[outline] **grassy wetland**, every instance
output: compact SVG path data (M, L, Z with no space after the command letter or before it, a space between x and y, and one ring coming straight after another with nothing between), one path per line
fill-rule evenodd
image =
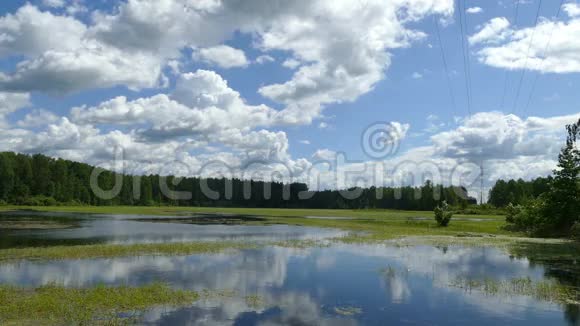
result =
M130 323L139 312L154 305L181 306L191 303L199 299L200 294L194 291L187 291L172 289L166 285L158 283L137 287L129 287L125 286L115 287L98 286L85 289L68 288L52 284L30 289L3 285L0 289L0 320L5 324L64 324L119 324Z
M292 284L303 282L309 287L318 286L330 290L352 282L376 279L377 285L362 282L359 286L370 294L379 289L388 293L384 306L396 302L413 302L412 292L417 299L436 294L451 300L488 300L493 297L508 299L507 306L520 304L517 298L529 298L528 306L555 312L536 315L539 321L557 320L566 322L573 319L578 305L579 271L576 262L580 248L577 243L559 239L530 239L521 233L505 231L503 215L456 214L448 227L437 227L431 211L251 209L182 207L8 207L0 215L1 224L18 223L18 228L5 227L6 237L30 237L33 244L5 242L0 251L0 299L4 304L0 309L0 321L4 324L29 324L36 321L46 324L166 324L191 322L182 313L218 314L217 320L239 318L250 312L265 320L272 318L262 314L271 309L281 309L281 315L303 308L311 312L310 321L323 322L368 318L379 322L389 318L364 300L331 291L331 302ZM311 276L306 280L298 273L289 271L296 264ZM227 318L226 307L232 304L239 306L240 311ZM429 290L414 288L414 284L420 284L426 278L432 286ZM494 320L494 314L469 312L488 321ZM62 228L49 225L42 229L43 219L48 223L62 223ZM114 235L107 239L100 234L103 228ZM439 307L453 313L465 311ZM481 265L480 259L495 261ZM272 292L272 282L279 291ZM389 269L384 269L385 261L389 262ZM38 242L38 237L51 242Z

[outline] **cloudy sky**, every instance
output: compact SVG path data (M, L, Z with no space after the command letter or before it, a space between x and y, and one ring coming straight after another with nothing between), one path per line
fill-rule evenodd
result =
M37 0L33 1L3 1L0 5L0 150L46 154L136 173L199 175L231 174L244 177L270 178L274 170L295 181L306 181L314 188L341 188L356 184L422 183L405 176L405 171L425 171L444 183L463 183L475 191L482 164L486 188L498 178L529 178L549 174L554 167L566 124L580 118L578 95L580 80L580 2L571 1L509 0L354 0L350 1L204 0Z

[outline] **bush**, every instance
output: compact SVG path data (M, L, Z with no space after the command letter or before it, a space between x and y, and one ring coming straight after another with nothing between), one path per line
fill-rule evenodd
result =
M439 206L437 206L434 210L435 215L435 219L438 225L442 227L445 227L449 225L451 219L453 214L451 211L449 206L446 201L442 201L444 202Z
M509 204L506 208L506 221L508 224L507 229L515 231L522 231L534 236L556 236L560 235L559 231L555 229L551 221L546 212L546 199L542 196L537 197L539 198L527 202L525 206Z
M512 224L514 224L517 218L517 216L521 213L522 209L523 208L519 205L514 205L510 202L506 208L506 222Z

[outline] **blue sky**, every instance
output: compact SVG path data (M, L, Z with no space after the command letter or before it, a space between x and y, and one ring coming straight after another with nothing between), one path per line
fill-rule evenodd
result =
M316 167L317 159L331 159L340 151L350 160L341 166L347 169L383 164L389 172L380 184L394 184L395 166L404 161L430 162L440 167L442 183L452 183L451 171L465 169L468 163L484 165L486 188L498 178L530 178L551 173L565 126L579 117L577 89L580 69L580 4L573 0L560 1L408 0L387 1L363 0L329 2L319 1L222 3L218 1L114 1L42 0L34 1L4 1L0 6L0 149L31 153L36 152L115 168L114 147L125 151L122 165L132 173L165 172L188 174L210 173L201 168L208 162L221 159L237 174L243 175L251 161L265 165L260 170L272 174L281 163L290 171L293 180L306 181L310 170L320 174L321 183L312 187L339 188L359 183L378 184L366 170L359 177L341 184L332 173ZM386 128L379 136L379 146L396 142L397 151L379 158L366 154L360 141L367 127L380 122ZM472 105L467 109L466 80L459 17L465 19L465 47L469 63ZM177 160L189 167L184 171L167 165ZM441 54L441 45L449 68L445 70ZM436 23L440 27L441 44L436 34ZM473 186L479 182L472 177L467 186ZM513 105L522 79L518 102ZM331 171L336 171L341 164L335 163Z

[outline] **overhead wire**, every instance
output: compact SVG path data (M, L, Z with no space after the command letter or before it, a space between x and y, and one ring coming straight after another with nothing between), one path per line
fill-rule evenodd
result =
M438 41L444 69L450 97L451 99L454 112L458 112L456 103L455 96L452 85L447 60L446 58L440 31L439 23L435 15L433 18Z
M534 26L526 54L523 69L516 89L516 93L513 106L512 112L516 112L517 105L521 91L521 89L527 68L528 61L530 52L532 47L536 32L537 26L538 21L542 3L542 0L539 0L535 19Z
M507 95L508 84L509 70L506 70L504 74L504 86L502 95L501 100L500 108L503 109L505 104L506 95ZM512 20L512 25L515 27L517 24L519 9L520 0L514 0L515 2L515 7L514 14Z
M525 115L528 109L533 97L535 90L537 82L540 76L540 72L546 59L549 48L551 44L554 32L556 28L558 18L559 18L565 0L561 0L554 20L554 25L553 25L544 50L542 60L538 66L538 70L533 81L530 93L527 101L522 112L522 115Z
M468 116L471 116L471 108L472 104L471 93L471 79L469 57L469 53L467 48L466 50L465 38L466 40L465 34L464 17L465 15L461 6L461 0L458 0L458 11L460 27L461 39L461 47L463 59L465 80L465 85L467 101L467 106ZM466 26L466 20L465 23Z

